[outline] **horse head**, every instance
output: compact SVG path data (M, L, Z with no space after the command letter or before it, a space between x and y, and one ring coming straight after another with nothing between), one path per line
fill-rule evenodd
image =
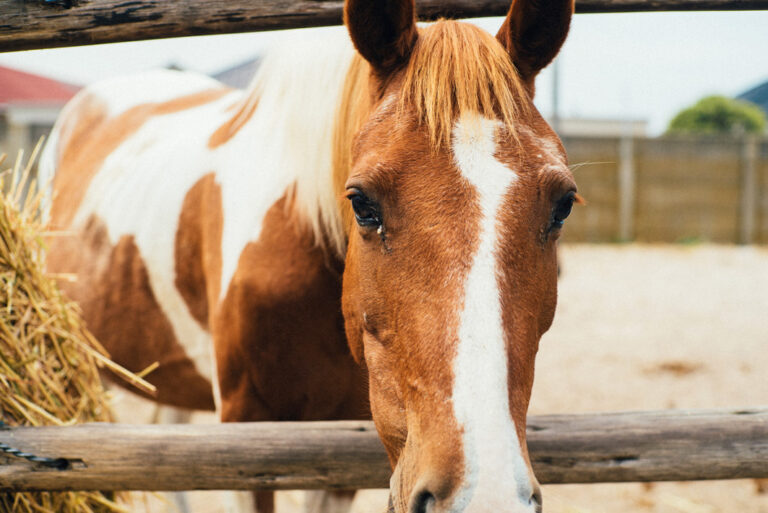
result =
M496 38L470 24L443 20L422 28L416 26L413 0L347 0L345 10L346 25L360 57L347 78L349 90L362 91L357 114L349 114L355 135L348 144L349 163L342 185L348 239L342 301L347 337L354 357L368 368L372 414L394 471L391 483L391 507L398 513L493 513L541 511L541 496L527 454L525 428L539 339L551 324L555 310L557 278L556 242L577 195L561 142L532 104L535 75L554 58L565 38L573 10L572 0L551 1L515 0Z

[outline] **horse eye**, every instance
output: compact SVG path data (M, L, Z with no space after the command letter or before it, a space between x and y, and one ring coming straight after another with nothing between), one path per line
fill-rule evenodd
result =
M377 205L361 192L357 190L352 190L348 196L348 198L351 202L357 223L362 227L377 227L381 225L381 219Z
M575 193L571 191L559 199L552 212L551 229L558 229L562 227L566 218L570 215L575 198Z

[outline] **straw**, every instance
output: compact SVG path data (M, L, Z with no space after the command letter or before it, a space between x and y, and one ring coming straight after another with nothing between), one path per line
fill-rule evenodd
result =
M0 195L0 420L11 426L69 425L79 423L111 420L107 394L99 377L99 367L108 366L133 382L151 388L149 384L110 361L104 349L85 328L76 305L62 296L53 277L46 275L43 269L43 228L40 221L43 196L33 178L33 162L41 147L39 142L25 166L21 154L12 169L0 175L0 189L9 191ZM117 504L114 493L86 492L0 492L0 512L71 513L89 513L126 512L125 507Z

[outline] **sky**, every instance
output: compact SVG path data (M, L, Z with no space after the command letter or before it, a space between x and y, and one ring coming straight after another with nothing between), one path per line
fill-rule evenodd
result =
M569 37L558 59L560 74L560 116L577 117L648 120L650 135L660 134L676 112L708 94L735 95L768 80L768 11L730 12L581 14L574 17ZM220 71L250 58L287 37L301 37L302 29L223 36L206 36L0 54L0 65L13 67L77 84L85 84L103 78L171 64L206 73ZM551 115L553 74L550 66L538 78L536 104L545 115ZM501 23L502 18L484 18L471 21L495 33ZM338 28L304 30L340 30Z

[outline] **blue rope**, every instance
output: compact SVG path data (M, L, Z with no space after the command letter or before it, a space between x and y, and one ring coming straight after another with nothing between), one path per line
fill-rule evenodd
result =
M69 466L69 461L65 458L54 458L42 457L16 449L0 441L0 452L19 458L23 458L29 461L60 470L66 470ZM0 419L0 430L6 430L11 428Z

